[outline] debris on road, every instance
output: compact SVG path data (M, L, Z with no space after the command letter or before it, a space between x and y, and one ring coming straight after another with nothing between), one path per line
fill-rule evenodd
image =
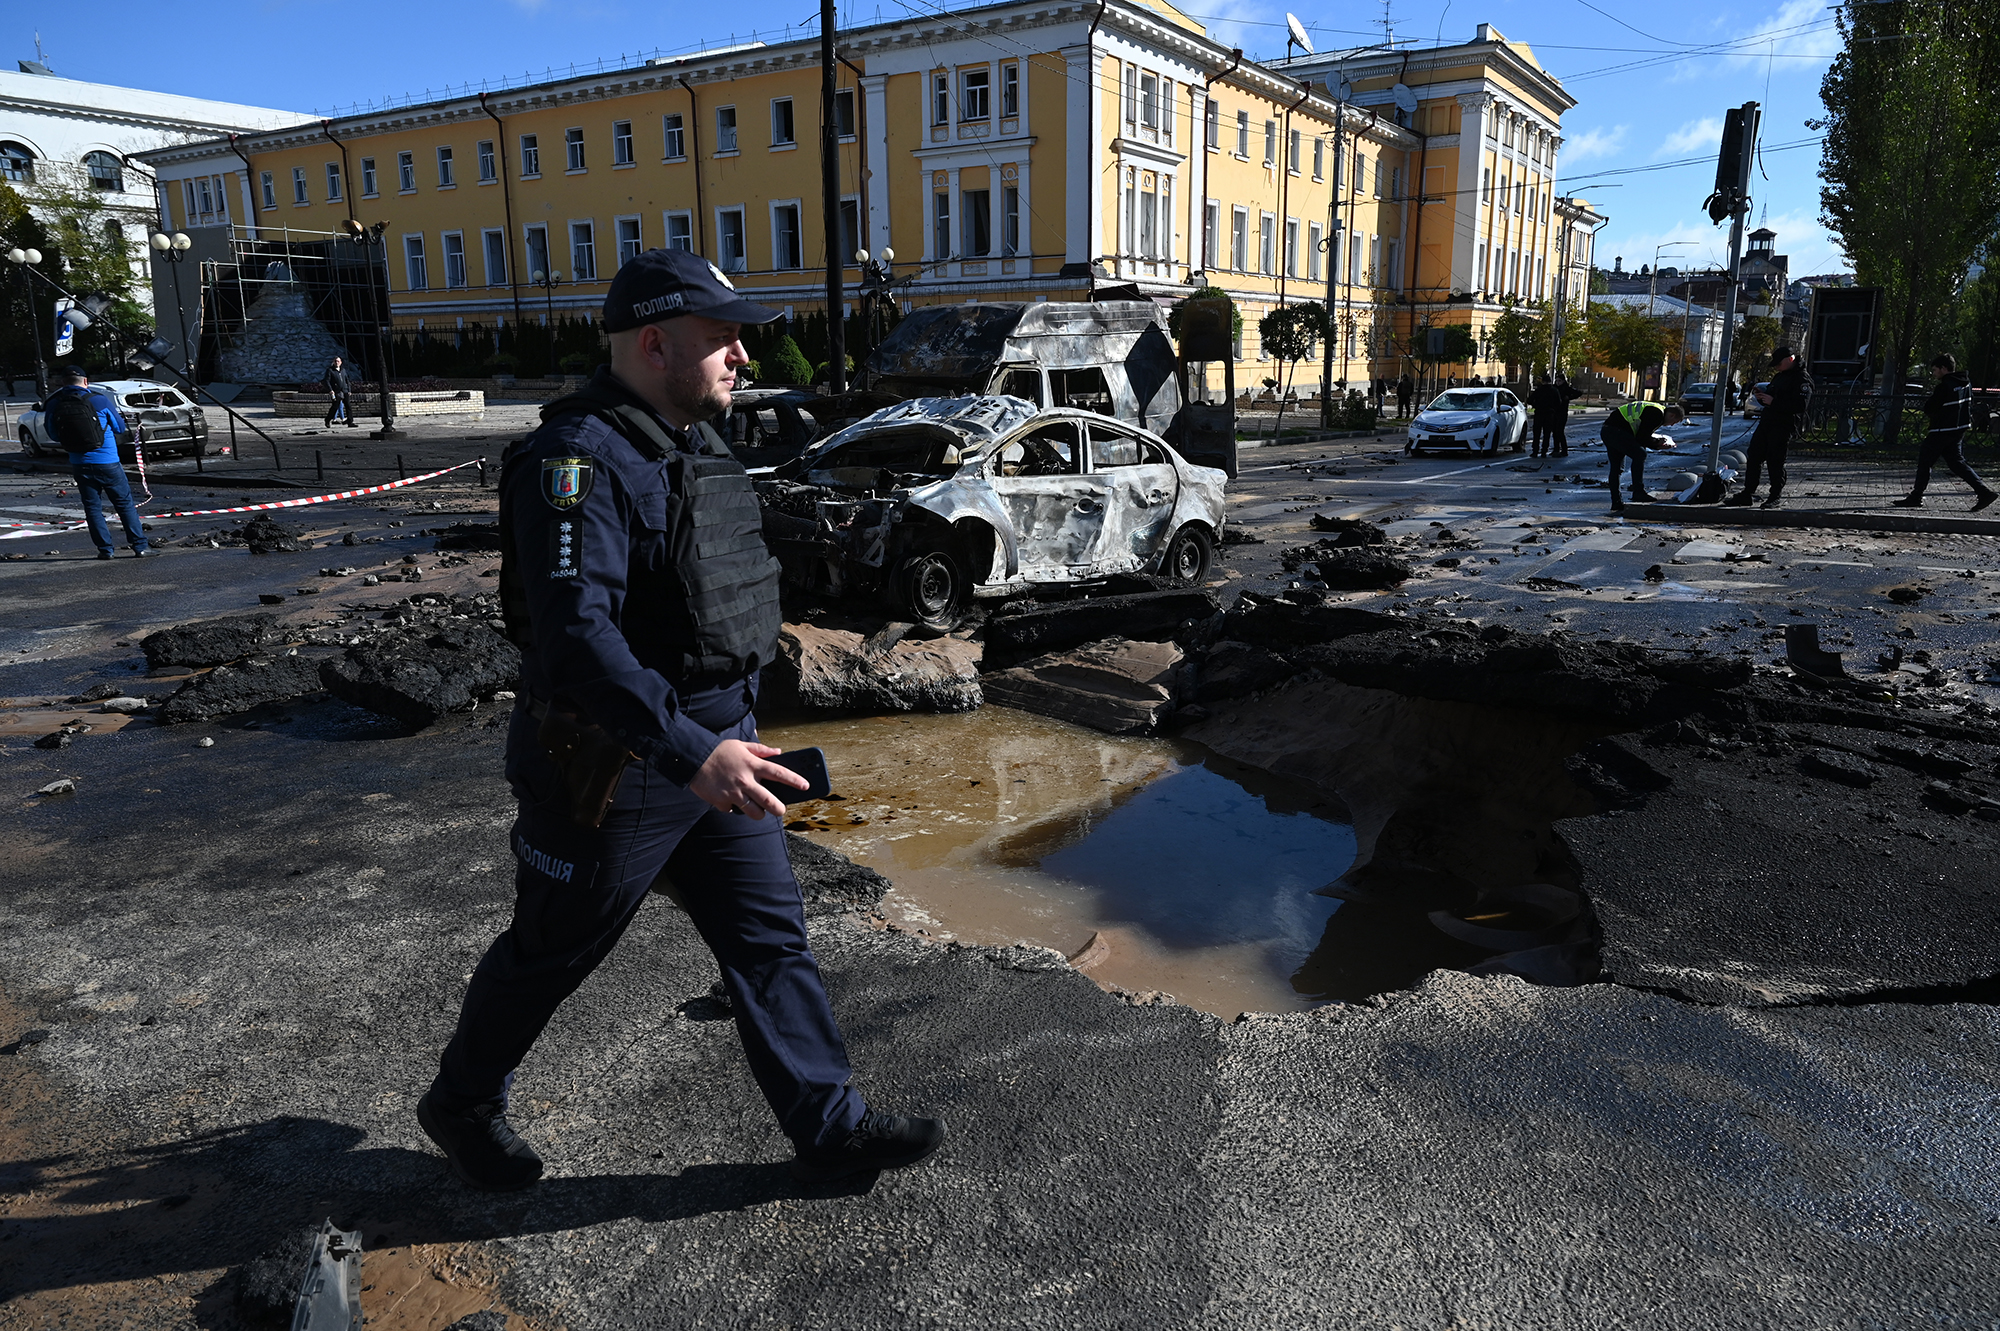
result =
M232 716L267 703L281 702L320 691L319 658L293 654L252 656L234 664L222 665L183 683L159 708L160 720L167 725Z
M1111 734L1153 731L1173 710L1182 681L1183 651L1171 642L1135 641L1113 637L1070 650L1046 655L983 678L987 701L1082 724Z
M394 718L416 728L428 727L450 713L474 708L498 691L514 689L519 679L520 648L481 623L448 624L430 632L391 633L353 647L321 664L317 676L328 692L345 701Z
M962 712L976 709L983 702L978 672L983 648L963 636L918 632L916 625L819 613L807 622L783 624L779 642L781 659L767 670L765 687L781 698L788 690L798 705L814 709L845 710Z
M1046 653L1113 636L1136 640L1161 641L1183 637L1219 615L1219 601L1213 593L1202 589L1170 589L1052 601L1020 601L1005 606L986 623L983 636L989 648L996 653Z
M74 793L76 789L76 782L69 778L62 778L51 782L39 788L34 794L47 798Z
M159 669L169 666L208 667L238 660L278 640L280 636L274 616L260 613L189 623L150 634L140 644L150 668Z

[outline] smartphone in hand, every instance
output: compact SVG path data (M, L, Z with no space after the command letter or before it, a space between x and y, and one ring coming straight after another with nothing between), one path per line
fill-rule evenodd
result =
M759 782L786 804L826 798L831 794L830 779L823 750L816 747L785 752L765 760L788 769L807 779L809 784L806 790L769 781Z

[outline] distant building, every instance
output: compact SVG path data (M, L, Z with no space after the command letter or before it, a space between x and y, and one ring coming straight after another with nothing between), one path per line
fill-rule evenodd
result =
M1655 397L1664 398L1669 366L1678 369L1683 382L1710 378L1720 365L1722 333L1725 319L1721 311L1697 305L1669 296L1641 292L1591 296L1592 306L1617 306L1644 311L1661 320L1679 324L1683 338L1682 351L1677 365L1672 361L1643 369L1638 374L1637 390L1653 389Z
M151 168L131 157L138 152L230 133L252 131L308 119L304 114L94 83L57 76L37 62L20 61L20 72L0 72L0 178L33 203L36 186L72 179L102 193L114 226L131 251L137 283L134 297L143 305L151 305L151 286L144 280L147 238L153 224L167 226L167 214ZM201 185L210 214L247 206L248 194L232 205L219 176Z

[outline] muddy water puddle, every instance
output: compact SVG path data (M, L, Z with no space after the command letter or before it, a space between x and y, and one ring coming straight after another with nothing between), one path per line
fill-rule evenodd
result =
M1351 866L1356 844L1343 808L1320 792L1222 759L1189 742L1107 735L1010 709L989 706L969 715L765 720L761 733L768 744L825 749L836 799L792 805L788 826L884 874L895 885L881 908L888 920L938 938L997 945L1028 941L1073 955L1098 938L1079 966L1101 983L1139 992L1164 991L1193 1006L1231 1018L1241 1011L1295 1011L1317 1004L1291 980L1318 944L1338 903L1313 892Z

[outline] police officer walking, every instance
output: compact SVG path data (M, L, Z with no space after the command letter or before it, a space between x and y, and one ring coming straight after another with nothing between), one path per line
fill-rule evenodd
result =
M1664 425L1677 423L1685 417L1679 406L1665 406L1649 401L1635 401L1620 406L1609 413L1600 433L1607 450L1611 513L1622 512L1624 507L1618 489L1622 463L1629 462L1631 473L1631 497L1634 503L1654 502L1654 497L1644 489L1643 474L1646 450L1672 446L1657 444L1656 431Z
M1751 390L1763 407L1759 422L1746 451L1745 488L1722 502L1727 506L1750 506L1755 500L1761 467L1769 466L1770 495L1761 507L1768 509L1778 508L1786 479L1785 464L1789 443L1806 413L1814 386L1789 347L1779 346L1772 354L1773 375L1766 385L1767 391Z
M942 1144L943 1121L887 1114L863 1103L812 951L780 824L783 806L763 783L805 788L758 740L753 712L759 671L777 652L777 566L763 543L759 510L745 472L704 421L728 408L737 371L748 362L739 327L776 320L779 312L741 299L718 269L688 251L649 250L617 270L603 308L612 359L580 392L547 405L540 429L509 452L501 474L502 592L510 634L523 644L522 695L513 712L505 768L520 808L510 836L517 861L514 920L478 963L435 1081L417 1105L418 1120L464 1183L492 1191L528 1187L542 1175L542 1160L507 1122L507 1094L515 1071L558 1006L608 954L664 871L718 964L750 1069L794 1149L793 1174L808 1182L915 1164Z
M1938 382L1923 407L1930 419L1930 428L1920 449L1914 486L1906 497L1891 502L1897 507L1920 508L1934 467L1941 460L1952 473L1972 487L1977 497L1971 511L1980 511L1994 503L2000 494L1986 485L1963 456L1963 443L1972 423L1972 392L1967 372L1957 370L1954 356L1941 352L1930 364Z

